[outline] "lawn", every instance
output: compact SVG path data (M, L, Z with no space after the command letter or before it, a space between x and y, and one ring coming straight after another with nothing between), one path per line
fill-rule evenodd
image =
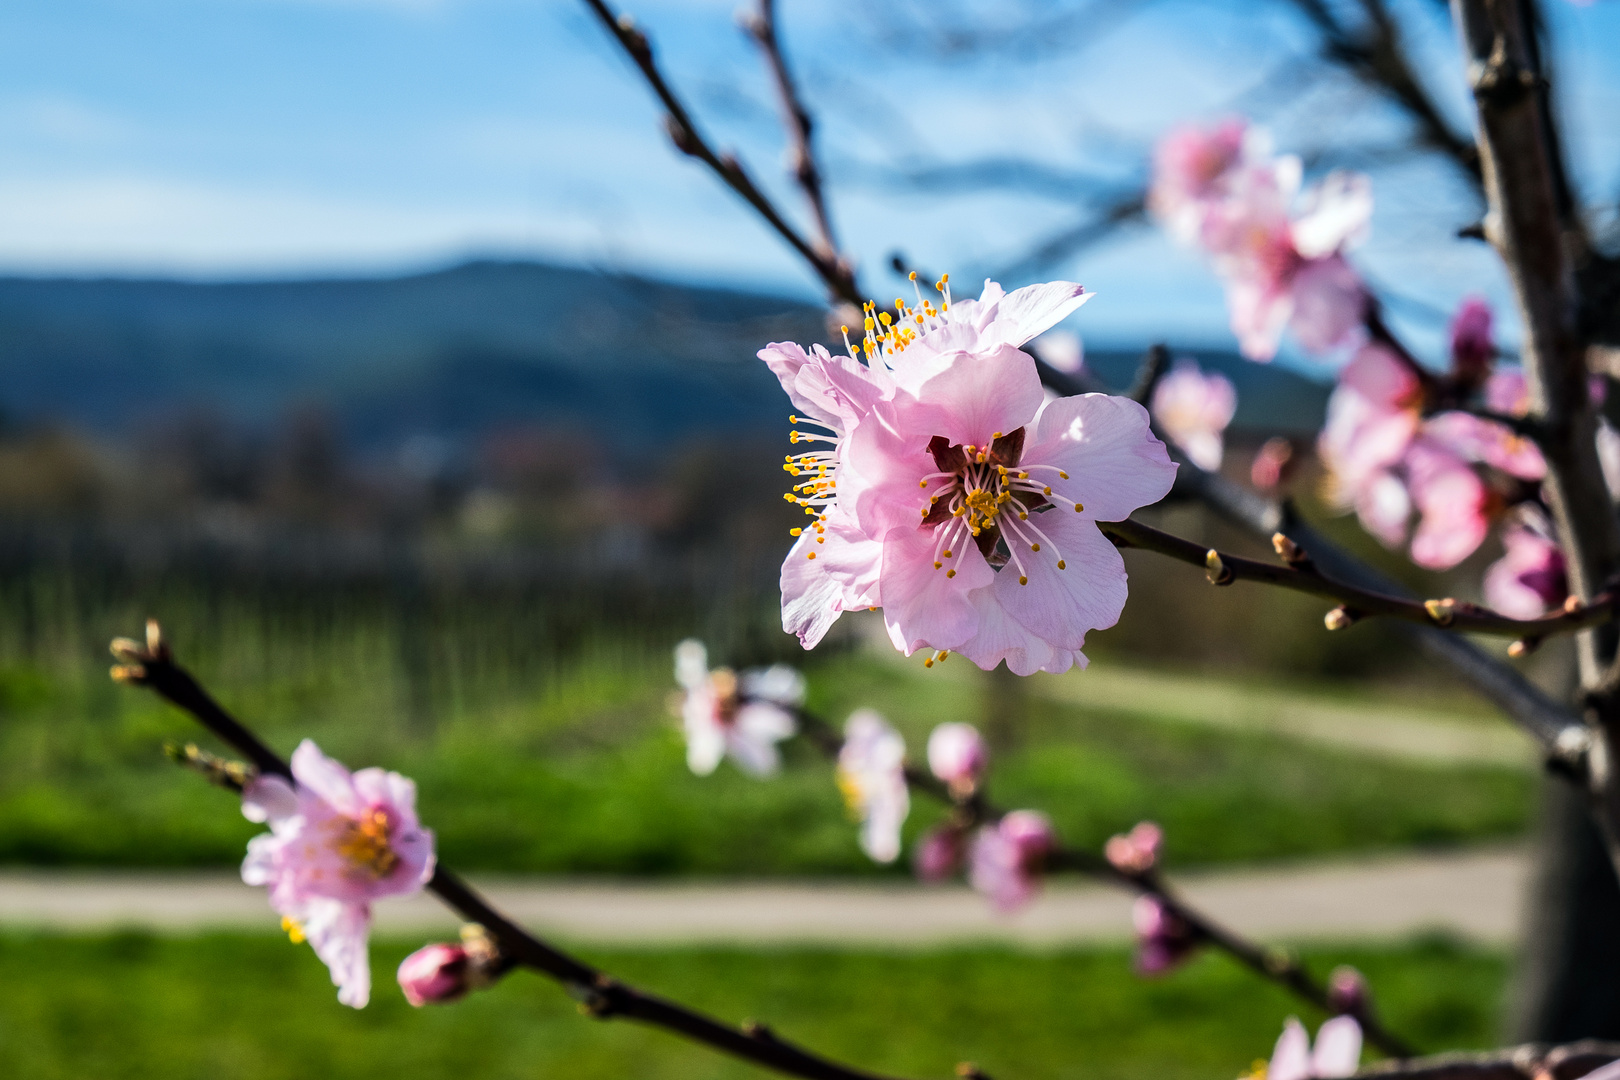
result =
M522 972L456 1005L412 1011L386 977L410 945L375 943L372 968L382 982L370 1007L358 1013L338 1005L324 971L308 950L268 936L165 938L126 934L100 937L20 936L0 935L0 1074L40 1080L262 1080L340 1076L348 1080L498 1080L539 1077L700 1080L766 1075L654 1030L585 1019L556 987ZM618 975L735 1021L752 1016L828 1055L901 1076L949 1077L958 1061L973 1060L999 1080L1152 1078L1156 1080L1230 1080L1269 1051L1284 1018L1298 1009L1291 999L1220 957L1210 955L1159 981L1135 978L1122 949L1034 953L980 947L927 953L699 949L589 950L590 957ZM1319 970L1350 961L1369 975L1388 1023L1425 1050L1491 1045L1507 966L1502 955L1433 940L1400 946L1307 949L1306 960Z
M356 639L345 650L298 658L249 642L196 664L197 674L284 753L307 735L353 766L381 764L417 778L421 808L447 860L470 870L535 873L812 875L878 873L859 852L826 764L805 744L789 745L784 776L759 783L725 765L708 779L691 776L666 699L670 691L667 653L604 646L526 682L474 681L423 715L407 706L388 651ZM1144 817L1166 826L1171 866L1503 839L1526 829L1535 778L1526 770L1492 766L1438 766L1366 756L1263 733L1223 731L1184 722L1028 697L1016 718L989 721L999 748L991 788L999 802L1048 810L1068 841L1090 847ZM228 796L164 761L159 746L167 739L206 739L188 719L143 691L14 663L0 668L0 863L168 866L233 864L255 828L240 818ZM905 732L916 758L932 724L953 719L979 720L1007 708L1004 688L983 676L942 678L853 651L820 659L810 671L811 705L834 720L861 704L878 706ZM938 808L919 803L907 828L911 836L938 817Z

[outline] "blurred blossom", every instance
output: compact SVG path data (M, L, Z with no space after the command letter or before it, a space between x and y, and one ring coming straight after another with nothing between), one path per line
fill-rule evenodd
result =
M1236 407L1236 392L1230 380L1218 373L1204 374L1194 360L1182 358L1173 369L1158 380L1151 399L1151 415L1172 442L1182 450L1194 464L1207 471L1219 470L1223 455L1223 434L1233 417Z
M1155 867L1163 839L1162 829L1154 822L1144 821L1139 823L1127 834L1118 834L1110 838L1105 845L1105 855L1110 864L1122 872L1129 874L1141 874L1151 870Z
M370 977L367 951L372 901L383 897L415 894L431 879L435 863L433 832L421 828L415 812L415 783L397 773L371 767L352 774L306 738L291 757L292 783L275 774L256 776L242 791L242 813L252 822L268 822L272 831L252 838L241 872L245 884L268 886L271 907L282 915L282 924L295 942L307 940L330 970L341 1003L360 1009L369 1001Z
M929 830L918 840L913 853L913 867L917 878L928 883L937 883L947 880L960 870L963 862L966 837L960 829L944 826Z
M1332 1080L1353 1075L1359 1067L1362 1035L1358 1022L1350 1016L1341 1015L1328 1020L1319 1028L1314 1049L1308 1034L1297 1019L1289 1017L1265 1073L1266 1080Z
M881 607L892 642L908 656L920 648L960 653L987 670L1004 661L1018 675L1082 665L1085 633L1115 623L1127 597L1123 561L1094 522L1119 519L1164 497L1175 475L1163 444L1151 435L1145 409L1130 400L1093 393L1046 401L1033 361L1019 347L1075 310L1090 296L1074 283L1052 282L1007 293L988 280L980 298L953 302L942 278L943 303L896 304L897 319L870 307L858 347L866 360L805 353L796 346L774 345L761 352L800 407L815 406L827 432L802 436L835 447L790 458L788 471L804 478L788 496L815 518L788 556L782 575L784 626L812 647L840 612L852 606Z
M1209 130L1190 125L1176 127L1162 138L1155 149L1153 177L1147 200L1149 209L1180 242L1191 245L1198 240L1209 205L1225 194L1225 180L1244 158L1262 158L1268 153L1263 132L1250 128L1243 118L1228 118Z
M686 739L688 767L697 775L710 775L726 755L752 776L772 776L780 766L776 744L796 733L796 723L792 709L802 702L804 691L802 675L784 665L743 673L741 679L727 667L709 671L705 645L693 638L680 642L675 649L675 677L683 692L680 709Z
M969 856L969 876L972 887L987 896L1000 911L1010 912L1028 903L1039 891L1047 857L1056 842L1050 819L1038 811L1018 810L1006 814L998 823L981 827L973 841Z
M1522 369L1516 368L1498 368L1486 380L1484 393L1486 404L1491 411L1505 415L1520 417L1527 415L1529 408L1528 384Z
M1157 895L1147 894L1137 897L1132 910L1132 918L1137 941L1136 968L1142 975L1156 975L1169 971L1191 955L1198 945L1197 936L1183 919L1168 909Z
M1518 434L1504 424L1460 411L1438 413L1424 422L1422 429L1423 434L1465 460L1482 463L1520 479L1539 481L1547 475L1545 461L1537 445L1527 437Z
M1262 445L1251 466L1250 477L1252 485L1263 492L1271 492L1282 486L1287 480L1296 461L1296 454L1291 440L1280 436L1270 438Z
M1302 166L1295 156L1272 157L1262 137L1233 120L1211 132L1179 127L1160 140L1148 205L1179 241L1200 245L1211 255L1227 289L1232 328L1246 357L1268 361L1275 353L1283 330L1290 327L1306 352L1325 352L1355 340L1367 309L1365 287L1342 253L1365 237L1373 208L1370 178L1339 170L1300 196Z
M904 739L875 710L861 709L852 714L846 722L844 742L838 757L837 780L851 814L861 821L860 846L869 857L880 863L894 862L901 850L901 828L909 812L909 793L903 769L905 753Z
M1489 532L1493 500L1481 478L1468 464L1444 446L1424 438L1414 443L1407 453L1408 487L1419 521L1412 538L1410 555L1414 563L1427 569L1442 570L1452 568L1478 548Z
M1496 347L1493 335L1493 314L1489 304L1479 297L1469 297L1462 302L1452 320L1449 328L1450 350L1453 374L1466 385L1476 385L1485 379L1496 354Z
M1329 400L1326 421L1318 439L1318 452L1330 474L1330 498L1341 509L1355 509L1368 530L1392 547L1403 543L1409 506L1403 490L1398 501L1390 485L1400 483L1391 471L1401 462L1417 433L1422 408L1422 387L1416 375L1388 349L1375 343L1363 346L1339 373L1338 384Z
M1600 417L1596 437L1596 445L1600 466L1611 497L1620 498L1620 433L1608 423L1607 419Z
M1049 330L1030 343L1037 357L1055 369L1072 374L1080 372L1084 365L1084 349L1082 339L1076 334L1066 330Z
M1484 575L1483 592L1487 605L1504 615L1521 619L1535 618L1562 604L1569 594L1564 558L1557 544L1549 537L1546 522L1533 512L1528 512L1523 519L1509 526L1502 534L1505 555L1489 567Z
M953 793L970 793L976 785L988 763L988 749L976 728L966 723L953 722L937 725L930 735L927 747L927 757L931 772L939 779L951 787Z

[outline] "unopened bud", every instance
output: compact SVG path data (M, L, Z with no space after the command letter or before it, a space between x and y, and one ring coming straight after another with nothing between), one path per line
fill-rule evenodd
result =
M1334 631L1346 629L1354 624L1359 619L1357 615L1345 606L1341 605L1329 611L1324 617L1324 624L1329 631Z
M1139 823L1127 834L1121 834L1111 837L1105 846L1105 857L1116 869L1129 874L1141 874L1154 869L1163 839L1163 831L1156 823L1145 821Z
M1306 552L1290 538L1281 532L1276 532L1272 538L1272 543L1277 555L1290 565L1297 565L1308 560Z
M1516 640L1509 644L1507 651L1508 656L1516 659L1528 655L1537 649L1541 643L1541 638L1525 638Z
M1221 586L1230 584L1234 579L1232 572L1225 564L1219 552L1212 548L1207 551L1205 559L1206 575L1211 584Z
M1563 603L1563 609L1565 613L1572 614L1580 609L1582 605L1580 599L1574 595L1569 595Z
M1443 627L1451 625L1454 620L1457 603L1452 597L1444 599L1432 599L1424 601L1424 607L1431 618L1436 624Z
M930 735L927 746L927 757L930 769L937 778L951 786L953 796L971 794L988 763L988 750L978 731L970 724L953 722L937 725Z
M1327 989L1328 1004L1331 1010L1340 1014L1359 1014L1366 1008L1368 1000L1368 988L1364 976L1354 967L1344 965L1337 968L1331 973Z
M408 1002L413 1006L420 1007L427 1004L448 1002L461 997L468 989L467 973L469 965L466 949L459 945L436 943L415 951L401 963L397 972L397 980Z

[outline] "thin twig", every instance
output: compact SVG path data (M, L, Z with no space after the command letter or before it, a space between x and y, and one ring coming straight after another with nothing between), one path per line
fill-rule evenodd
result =
M820 238L819 244L822 257L837 263L840 255L822 185L822 175L814 149L812 116L803 104L785 58L776 26L774 0L758 0L756 12L745 19L744 27L759 47L772 73L792 150L793 173L809 204Z
M1119 545L1150 551L1205 569L1213 585L1229 585L1236 581L1256 581L1339 601L1347 615L1329 621L1329 629L1341 629L1360 619L1375 616L1395 618L1458 632L1480 633L1537 642L1554 635L1579 631L1613 621L1620 612L1620 594L1606 590L1586 604L1574 604L1535 619L1514 619L1468 602L1448 598L1417 601L1356 586L1327 576L1293 542L1278 532L1273 543L1286 544L1290 553L1280 565L1226 553L1132 520L1116 522L1097 522L1099 528Z
M1620 1043L1595 1040L1584 1040L1560 1046L1530 1044L1474 1053L1449 1053L1421 1058L1377 1063L1358 1072L1355 1077L1367 1080L1576 1080L1598 1068L1620 1058Z
M499 912L441 862L426 887L469 922L480 924L494 936L507 965L531 968L561 982L587 1013L601 1019L621 1017L660 1027L764 1067L808 1080L885 1080L878 1075L833 1062L792 1044L761 1025L735 1027L672 1001L635 988L545 942ZM218 704L189 672L177 665L155 622L149 622L145 645L122 638L113 646L122 663L113 672L120 681L148 688L191 715L207 729L249 759L260 773L292 778L289 764Z
M1134 873L1120 868L1093 852L1059 846L1048 853L1044 862L1048 871L1073 871L1156 899L1172 917L1180 919L1195 938L1225 952L1251 970L1330 1014L1338 1012L1325 986L1313 979L1291 951L1255 944L1192 906L1155 869ZM959 814L953 826L965 830L1002 818L1006 811L992 802L981 785L960 797L930 772L908 765L903 770L908 787L953 808ZM1367 1039L1392 1057L1410 1057L1415 1051L1403 1040L1386 1029L1372 1010L1370 1001L1363 1001L1348 1013L1358 1021ZM836 761L843 740L831 724L816 714L802 709L797 711L800 730L825 756Z
M676 95L657 66L649 40L628 15L616 15L603 0L583 0L636 65L666 111L666 128L676 149L699 160L755 209L769 225L810 264L835 299L860 307L864 300L857 286L851 267L835 253L807 240L782 214L749 176L738 159L728 152L716 152L700 133L686 108Z

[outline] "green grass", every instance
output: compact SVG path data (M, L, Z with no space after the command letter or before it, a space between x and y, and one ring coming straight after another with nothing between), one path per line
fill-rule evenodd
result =
M498 1080L539 1077L716 1080L765 1075L707 1050L632 1024L586 1020L555 986L523 973L452 1006L411 1010L386 977L408 946L374 943L372 968L381 982L371 1006L359 1013L337 1005L324 970L307 950L270 937L212 936L197 938L12 936L0 936L0 1075L46 1080L262 1080L340 1076L348 1080ZM754 1016L820 1052L876 1070L911 1076L949 1077L958 1061L973 1060L997 1078L1228 1080L1268 1052L1295 1002L1220 957L1206 956L1168 977L1148 982L1133 976L1121 949L1036 953L982 948L923 953L701 949L591 951L592 959L624 978L734 1021ZM1398 947L1312 950L1305 957L1317 969L1353 962L1371 978L1387 1021L1425 1050L1491 1045L1507 963L1500 955L1434 940Z
M293 661L248 643L196 672L283 752L307 735L353 767L379 763L417 778L423 813L449 862L470 869L502 872L804 874L880 873L859 852L826 764L805 745L790 745L785 775L759 783L726 766L707 779L687 772L679 733L667 710L667 659L628 649L595 651L529 685L463 694L424 719L399 702L397 685L377 675L392 660L358 639L346 651ZM1068 841L1090 847L1144 817L1166 825L1172 866L1504 838L1526 828L1534 777L1522 769L1404 764L1259 733L1239 733L1029 698L1017 723L990 723L999 748L991 788L999 802L1051 812ZM206 739L188 719L143 691L114 686L102 675L73 682L16 663L0 669L0 862L160 866L234 864L255 827L242 820L229 796L161 759L164 739ZM992 680L943 679L852 653L821 660L810 672L813 706L834 719L865 703L887 712L919 757L931 725L949 719L982 720L1002 688ZM911 835L938 818L939 808L919 801L907 829Z

